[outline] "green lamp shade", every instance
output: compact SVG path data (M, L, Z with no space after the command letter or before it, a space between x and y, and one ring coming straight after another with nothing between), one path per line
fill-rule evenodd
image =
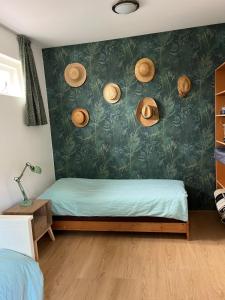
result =
M35 173L40 174L42 173L42 170L40 166L30 166L30 170Z

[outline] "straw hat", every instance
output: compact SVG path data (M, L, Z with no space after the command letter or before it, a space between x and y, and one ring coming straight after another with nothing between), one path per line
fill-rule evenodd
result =
M114 103L118 102L121 96L121 92L120 88L117 84L113 83L109 83L107 84L106 84L103 90L103 96L106 101L110 103Z
M159 114L157 105L154 99L152 98L147 97L142 100L139 103L136 110L136 117L139 122L145 127L154 125L155 124L159 121Z
M185 75L184 75L180 77L179 78L177 84L178 92L180 97L186 97L189 92L191 88L191 82L189 78Z
M67 65L66 69L65 67L64 76L65 80L69 85L73 87L77 87L82 86L86 79L86 70L84 66L82 64L78 63L73 63L68 65Z
M87 110L82 108L77 108L73 110L71 115L71 119L72 121L75 126L80 128L84 127L88 124L89 120L89 114Z
M155 73L155 68L154 64L152 60L147 58L143 58L139 60L138 60L135 66L135 75L138 81L146 83L146 82L150 82L153 78Z

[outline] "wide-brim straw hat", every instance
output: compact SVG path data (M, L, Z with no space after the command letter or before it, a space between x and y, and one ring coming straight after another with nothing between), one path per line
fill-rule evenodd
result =
M113 83L109 83L105 85L103 91L103 96L106 101L110 103L115 103L119 101L121 96L121 92L120 88L117 84Z
M71 119L73 123L75 126L80 128L84 127L88 124L89 120L89 114L87 110L83 108L77 108L73 110L71 115Z
M154 99L152 98L147 97L142 100L139 103L136 110L136 117L139 122L144 126L146 127L148 126L152 126L158 122L159 120L159 113L157 105Z
M68 67L65 68L64 75L65 81L72 87L78 87L84 84L86 77L87 76L85 67L82 64L78 63L72 63L66 66Z
M135 66L135 75L138 81L145 83L149 82L154 78L155 72L155 68L154 64L152 60L148 58L143 58L139 60L138 60Z
M191 82L189 78L185 75L184 75L180 77L179 76L177 84L178 92L180 97L185 97L190 92L191 88Z

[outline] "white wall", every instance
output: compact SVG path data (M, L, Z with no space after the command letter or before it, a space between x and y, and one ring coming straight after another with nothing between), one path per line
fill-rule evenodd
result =
M29 197L34 198L41 194L55 179L50 128L50 124L36 127L28 127L24 124L23 117L25 100L24 99L0 95L0 212L17 202L23 200L17 185L12 178L19 175L26 162L30 162L32 164L36 164L42 167L42 175L32 173L29 169L23 178L23 185ZM19 53L17 40L15 34L0 26L0 53L4 54L19 60ZM35 58L38 75L46 112L49 120L46 87L41 49L39 46L32 43L33 52Z

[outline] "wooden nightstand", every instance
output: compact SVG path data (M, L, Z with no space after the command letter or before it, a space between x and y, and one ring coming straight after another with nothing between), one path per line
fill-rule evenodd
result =
M34 244L35 256L36 260L38 260L38 251L37 242L47 231L53 242L55 239L51 226L52 224L51 203L47 200L34 200L32 205L28 207L23 207L18 204L4 211L3 214L8 215L33 215L32 226Z

